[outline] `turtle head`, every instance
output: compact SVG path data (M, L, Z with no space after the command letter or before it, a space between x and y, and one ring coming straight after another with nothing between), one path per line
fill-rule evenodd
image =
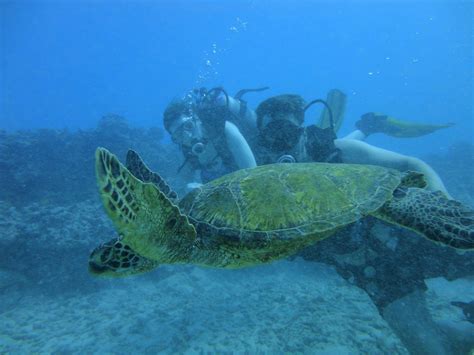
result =
M99 246L93 250L89 258L89 271L93 276L108 277L123 277L147 272L152 270L158 266L158 263L143 257L136 253L127 245L118 239L113 239Z

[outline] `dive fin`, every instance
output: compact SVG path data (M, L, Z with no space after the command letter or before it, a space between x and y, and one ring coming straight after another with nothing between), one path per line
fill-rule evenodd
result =
M356 122L356 127L362 131L366 135L377 133L383 133L387 135L399 138L411 138L423 136L434 132L438 130L454 126L454 123L440 124L442 125L419 123L397 119L393 117L378 113L369 112L361 116L360 120Z
M341 91L337 89L333 89L328 92L326 100L327 103L331 109L333 115L334 127L334 133L338 134L337 133L343 123L346 106L346 95ZM329 113L327 108L325 107L320 116L318 126L323 129L330 127L330 118Z

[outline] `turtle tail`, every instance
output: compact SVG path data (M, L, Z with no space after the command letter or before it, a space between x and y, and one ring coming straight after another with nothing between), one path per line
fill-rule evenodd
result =
M474 210L457 201L448 199L444 194L438 191L434 192L419 188L399 188L395 190L393 199L385 203L377 212L376 216L391 223L397 224L412 230L423 235L430 240L458 249L474 249Z

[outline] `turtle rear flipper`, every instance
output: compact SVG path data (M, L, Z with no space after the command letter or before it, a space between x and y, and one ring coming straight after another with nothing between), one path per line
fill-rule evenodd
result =
M177 206L172 203L154 184L142 182L135 177L120 163L116 157L104 148L97 148L96 153L96 175L101 197L107 213L113 222L123 241L127 245L139 254L149 259L167 263L180 261L186 257L186 249L193 245L196 238L196 232L186 216L181 214Z
M393 199L385 203L381 209L377 211L376 216L380 218L413 230L423 235L433 241L441 243L457 249L474 249L474 210L457 201L449 200L442 192L433 192L418 188L396 188Z
M93 276L110 277L122 277L139 274L151 271L159 266L159 263L153 260L148 259L134 252L128 245L124 244L121 240L115 238L99 246L93 250L89 258L89 271Z

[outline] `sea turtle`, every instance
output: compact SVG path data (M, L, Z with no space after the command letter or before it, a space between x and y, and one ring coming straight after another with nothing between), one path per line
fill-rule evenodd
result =
M377 166L317 163L283 164L268 165L237 171L210 182L194 190L178 202L177 196L156 173L150 171L135 152L129 151L127 159L128 169L112 154L102 147L96 150L96 172L101 197L107 213L118 231L119 238L99 246L92 253L89 260L89 269L93 274L107 276L125 276L151 270L161 264L188 263L212 267L237 268L255 265L286 257L309 245L328 237L341 228L369 215L411 229L438 243L461 249L474 249L474 210L456 201L447 199L442 193L425 190L426 183L422 174L414 172L405 173Z

